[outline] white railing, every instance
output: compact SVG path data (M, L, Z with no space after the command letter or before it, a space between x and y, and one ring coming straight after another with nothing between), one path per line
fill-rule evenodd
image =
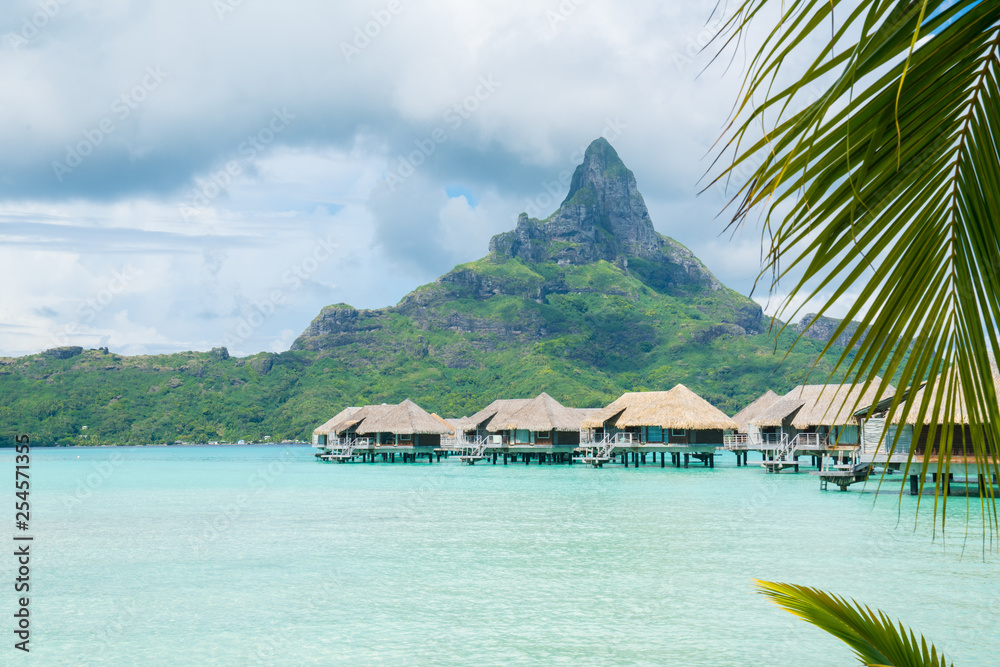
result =
M860 468L865 468L868 464L862 460L860 446L856 446L851 450L847 459L842 459L836 456L828 456L824 457L822 468L824 472L849 470L856 471Z
M750 443L750 438L749 434L743 433L737 433L735 434L724 434L723 439L724 448L728 450L737 449L745 449Z
M328 439L326 444L317 444L313 446L315 447L328 450L337 449L348 447L354 448L359 447L366 447L371 445L371 438L366 438L332 437Z
M782 439L782 434L772 433L736 433L734 434L724 434L723 439L723 444L725 449L745 449L756 448L765 449L770 445L779 445Z
M600 443L597 444L595 455L599 458L610 458L615 447L622 445L627 445L632 443L632 433L617 433L615 434L606 434Z
M576 459L599 468L604 462L610 461L613 451L618 446L627 445L632 443L632 433L621 433L609 434L605 433L602 437L600 441L593 441L581 444L577 449L578 451L582 450L583 454Z
M358 445L358 441L345 441L342 442L328 443L327 449L322 453L316 455L322 460L326 461L339 460L337 461L351 460L355 455L355 450Z
M580 444L580 448L590 447L595 448L611 444L613 449L614 446L630 446L635 444L635 433L619 432L611 434L607 433L603 434L600 440L595 440L593 432L581 432Z
M772 461L778 461L785 460L790 452L794 449L795 439L789 440L789 439L787 434L782 433L780 439L776 444L776 447L773 451Z
M477 437L471 442L466 442L461 445L459 452L459 456L460 460L467 462L484 458L486 450L492 443L490 437Z
M803 448L807 447L812 448L818 448L826 444L826 437L824 434L816 433L798 433L793 440L793 449L798 448Z
M826 447L827 441L825 434L815 433L799 433L793 438L789 439L788 435L783 433L780 437L773 450L770 450L772 454L769 461L774 462L793 462L793 458L796 450L803 449L807 449L812 450Z

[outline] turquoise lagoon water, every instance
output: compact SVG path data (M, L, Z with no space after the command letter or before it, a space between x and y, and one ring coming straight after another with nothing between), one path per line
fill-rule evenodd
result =
M963 499L953 497L947 543L930 538L930 504L914 531L915 498L873 493L820 491L816 478L803 474L766 475L759 467L737 468L731 455L719 455L716 469L607 468L598 470L578 466L421 464L319 464L307 447L151 447L145 448L32 450L32 651L27 657L12 648L14 600L8 583L4 587L1 662L47 665L113 664L586 665L855 665L847 647L753 594L753 578L813 584L878 606L931 637L959 666L1000 664L1000 558L983 553L979 507L973 502L972 532L966 537ZM0 557L0 577L12 578L13 557ZM2 469L12 471L12 453L4 452Z

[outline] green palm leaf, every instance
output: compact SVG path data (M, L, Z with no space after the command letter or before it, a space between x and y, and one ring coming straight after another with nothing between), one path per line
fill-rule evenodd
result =
M861 322L847 349L857 344L856 356L840 355L834 368L861 386L877 386L882 399L891 380L904 389L938 377L931 392L898 392L889 410L887 423L903 413L916 412L918 424L930 424L930 440L940 439L939 472L1000 475L996 454L1000 436L1000 410L990 357L1000 357L997 324L1000 319L1000 29L1000 3L980 0L784 0L744 0L726 26L727 45L747 39L751 25L763 19L765 8L781 12L779 22L752 56L722 151L732 159L716 180L731 180L749 168L751 177L737 183L732 224L742 225L754 211L763 216L767 251L764 273L771 273L773 290L781 279L798 274L776 317L791 322L800 315L791 303L827 293L821 316L844 294L857 296L833 339L844 333L851 320ZM954 442L954 427L964 403L973 441L967 445ZM997 529L997 509L991 485L984 503L984 531ZM933 507L944 525L944 496ZM922 472L933 462L927 456Z
M833 635L850 646L861 663L868 666L915 667L949 667L945 657L939 654L935 647L900 624L896 624L882 612L813 588L757 580L757 585L761 592L787 611Z

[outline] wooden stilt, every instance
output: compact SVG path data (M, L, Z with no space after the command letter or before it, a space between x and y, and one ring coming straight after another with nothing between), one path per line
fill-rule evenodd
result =
M684 467L687 468L689 467L689 459L690 455L686 452L684 455Z

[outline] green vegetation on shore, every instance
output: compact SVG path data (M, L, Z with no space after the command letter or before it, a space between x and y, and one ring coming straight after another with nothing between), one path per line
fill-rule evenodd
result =
M819 344L804 340L784 364L768 336L721 336L706 344L658 345L659 338L682 335L686 319L680 313L665 332L652 323L640 329L611 326L611 313L638 309L634 303L611 301L591 316L593 331L548 337L522 349L517 345L489 351L464 350L460 368L436 358L433 351L465 347L462 333L422 330L401 315L365 345L355 343L332 354L304 351L257 355L240 359L213 352L127 357L90 349L66 360L42 354L0 361L0 420L5 426L0 445L10 445L16 433L29 433L37 444L107 445L254 440L308 439L314 427L347 405L398 401L408 397L441 416L467 416L499 397L531 397L544 390L569 406L592 407L605 405L625 391L667 389L680 381L731 414L769 388L783 393L803 380ZM602 297L577 298L577 306ZM791 335L782 338L782 349L790 342ZM818 367L815 379L829 369ZM574 306L560 305L572 314Z

